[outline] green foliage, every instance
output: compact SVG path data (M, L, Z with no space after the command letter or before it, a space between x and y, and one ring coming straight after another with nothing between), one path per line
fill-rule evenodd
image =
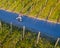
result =
M0 48L54 48L54 44L50 41L45 38L40 37L38 45L37 43L36 45L37 33L33 32L32 32L28 30L25 31L25 35L22 41L22 28L18 29L20 28L13 26L13 30L14 31L10 32L10 25L5 23L2 23L2 32L0 28ZM60 47L60 43L57 47L58 48Z
M58 22L60 22L60 17L59 19L58 15L60 12L60 11L56 11L59 10L60 10L60 0L0 0L0 8L1 8L12 11L17 13L21 13L27 15L31 17L35 17L45 19L52 21L55 21L56 22L58 18Z

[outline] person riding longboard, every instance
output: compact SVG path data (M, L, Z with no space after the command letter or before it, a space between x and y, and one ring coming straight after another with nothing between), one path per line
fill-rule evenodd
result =
M20 23L22 20L22 14L21 14L16 18Z

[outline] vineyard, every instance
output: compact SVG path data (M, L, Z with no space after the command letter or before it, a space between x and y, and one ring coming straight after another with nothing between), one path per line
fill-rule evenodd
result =
M24 39L22 35L23 29L21 28L19 28L15 26L12 26L12 32L11 29L11 25L6 23L2 23L4 22L0 23L2 24L0 28L0 48L54 48L54 43L53 43L45 38L44 38L40 36L39 43L37 44L36 45L37 33L29 31L30 30L25 30L25 32ZM60 47L59 43L57 46L57 48L59 48Z
M36 1L32 0L0 0L0 8L3 9L8 10L12 12L19 13L17 14L22 14L26 15L30 17L33 17L45 20L47 20L55 22L60 22L60 0L34 0Z

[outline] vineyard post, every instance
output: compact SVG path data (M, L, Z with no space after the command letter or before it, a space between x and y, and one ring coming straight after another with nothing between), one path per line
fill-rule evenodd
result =
M38 44L40 36L41 33L39 31L37 38L36 44Z
M12 21L10 24L10 31L12 34Z
M54 47L56 47L60 39L59 37L56 42Z
M23 30L22 39L24 39L25 33L25 26L23 26Z
M0 20L0 27L2 33L2 24Z

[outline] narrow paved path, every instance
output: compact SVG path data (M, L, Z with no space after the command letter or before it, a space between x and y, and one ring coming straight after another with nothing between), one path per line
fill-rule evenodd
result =
M45 34L52 37L57 38L59 37L60 39L60 24L55 24L48 22L36 19L32 18L28 18L30 17L24 15L23 17L22 15L22 22L20 22L16 19L19 15L15 13L9 12L2 10L0 10L0 20L4 21L4 22L8 23L12 22L13 24L14 25L19 27L26 26L26 28L36 32L40 32L39 31L43 34Z

